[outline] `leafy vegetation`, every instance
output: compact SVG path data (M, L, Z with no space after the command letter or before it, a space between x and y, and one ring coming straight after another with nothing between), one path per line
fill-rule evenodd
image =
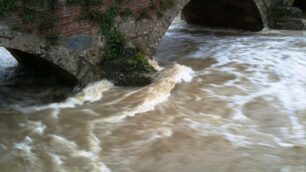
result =
M161 8L162 10L166 10L174 6L175 6L176 2L176 0L161 0Z
M46 39L47 39L49 44L52 45L58 45L59 39L59 37L57 33L51 32L52 33L48 33L46 37Z
M120 0L113 2L108 8L108 9L103 11L94 7L98 4L102 4L104 2L97 0L70 0L69 4L74 5L78 4L83 6L83 14L78 19L94 21L99 24L100 30L105 39L105 43L104 52L102 57L104 62L116 60L119 64L126 66L121 70L132 69L130 70L143 69L148 68L149 64L147 58L142 54L144 53L137 52L136 47L134 51L127 47L127 38L125 33L121 32L115 23L116 17L120 16L124 19L132 15L132 11L128 8L123 10L119 8Z
M54 27L58 19L56 12L58 5L58 0L29 0L25 1L21 0L0 0L0 17L5 17L11 14L9 13L15 12L19 15L19 19L16 20L12 25L12 29L14 30L26 32L32 32L36 26L38 32L46 35L47 41L51 31L52 33L53 37L58 34L49 30ZM53 41L52 45L55 42ZM52 40L54 39L49 39Z
M147 19L151 18L150 13L149 15L148 11L145 10L141 12L137 18L137 20L139 20L147 18Z
M106 60L114 60L120 57L123 53L125 49L126 39L126 37L124 33L119 30L120 29L116 27L115 23L115 19L119 14L119 8L117 3L113 3L105 12L93 9L87 6L85 12L84 16L83 18L91 20L96 22L99 24L100 30L102 34L105 38L106 40L106 44L104 48L104 54L103 59Z
M18 1L10 0L0 0L0 17L2 17L6 16L17 8Z

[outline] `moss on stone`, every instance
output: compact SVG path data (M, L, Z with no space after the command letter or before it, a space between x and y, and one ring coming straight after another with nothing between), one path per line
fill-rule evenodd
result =
M148 11L145 10L143 11L138 15L137 20L146 19L150 19L151 17Z
M57 33L51 32L52 33L48 33L46 37L47 41L50 45L58 45L59 41L59 35Z
M156 71L153 68L148 62L147 57L140 53L139 52L136 56L120 58L121 59L111 61L107 61L103 63L103 68L102 77L110 80L115 83L113 84L124 86L141 86L149 84L154 80L155 74Z

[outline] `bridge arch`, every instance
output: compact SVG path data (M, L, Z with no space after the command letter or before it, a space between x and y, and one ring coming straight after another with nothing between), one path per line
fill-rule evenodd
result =
M293 6L297 7L303 11L305 14L306 12L306 1L304 0L295 0L293 4Z
M6 48L17 61L19 65L27 66L30 67L38 72L54 76L61 80L65 83L69 85L74 86L78 83L78 79L73 75L64 69L53 63L43 58L38 55L28 53L17 49L7 48Z
M177 3L174 6L163 11L163 15L154 22L152 27L148 27L148 30L144 31L147 33L151 33L145 36L130 39L143 48L148 55L153 55L157 49L162 38L175 18L179 13L182 13L182 16L188 23L205 26L216 28L220 28L241 30L252 31L259 31L264 28L264 27L268 21L268 8L272 5L271 0L175 0L163 0L166 1L173 1ZM140 29L136 28L136 30L144 30ZM137 26L142 26L141 24ZM141 23L142 21L138 21Z
M217 27L235 29L254 31L262 30L264 26L262 17L258 7L254 0L213 0L215 1L207 0L191 0L183 9L183 14L186 21L193 24L202 25L210 27Z
M89 64L76 53L62 46L51 46L49 47L44 38L34 34L22 33L11 30L8 26L0 22L0 47L5 48L17 61L19 65L28 66L37 71L38 72L49 74L54 76L62 80L69 85L74 86L78 84L88 83L94 80L87 81L86 76L92 72L92 66Z

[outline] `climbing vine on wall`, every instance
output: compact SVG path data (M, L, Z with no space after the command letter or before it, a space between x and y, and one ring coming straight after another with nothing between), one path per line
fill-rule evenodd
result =
M113 2L108 8L108 9L103 11L100 9L95 8L96 3L97 4L102 4L103 2L99 0L71 0L67 3L73 4L78 3L79 5L83 5L83 14L79 17L82 19L93 21L99 24L100 30L102 34L106 40L106 43L104 49L104 54L103 59L106 60L113 60L119 58L124 53L126 41L126 37L124 33L120 31L118 27L115 24L115 20L116 18L119 14L119 3L121 2L117 1Z
M122 9L120 7L121 0L117 0L113 1L107 8L103 8L103 0L69 0L66 2L70 5L79 5L83 8L82 13L78 18L82 20L87 20L96 22L99 26L101 33L105 39L105 45L103 55L103 61L108 62L116 60L117 62L121 62L125 66L125 70L132 70L139 69L143 70L150 69L148 61L144 55L140 50L136 50L136 48L132 48L127 46L128 43L126 34L120 30L116 24L116 18L121 16L124 20L134 13L128 8ZM96 8L99 4L101 8Z

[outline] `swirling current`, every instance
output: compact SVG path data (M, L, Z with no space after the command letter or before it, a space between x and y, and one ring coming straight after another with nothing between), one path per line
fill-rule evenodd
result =
M299 172L306 172L306 32L265 30L255 33L226 30L215 30L189 25L177 20L172 25L165 36L156 55L156 59L162 67L162 71L154 83L145 87L118 87L105 80L92 83L78 93L53 78L39 75L29 69L18 67L16 62L4 48L0 49L0 172L150 172Z

